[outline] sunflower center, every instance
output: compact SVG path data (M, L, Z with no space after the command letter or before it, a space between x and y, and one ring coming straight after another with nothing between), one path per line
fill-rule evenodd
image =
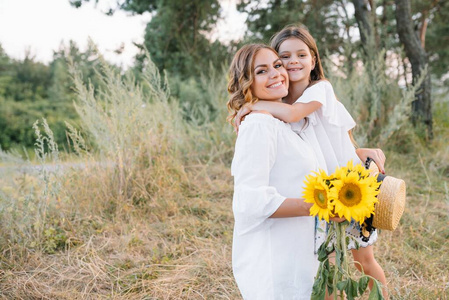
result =
M326 209L327 207L327 196L324 190L321 190L315 189L314 193L315 203L321 208Z
M362 194L360 188L355 184L349 183L347 183L340 189L339 194L339 199L346 207L350 207L354 206L358 204L362 201Z

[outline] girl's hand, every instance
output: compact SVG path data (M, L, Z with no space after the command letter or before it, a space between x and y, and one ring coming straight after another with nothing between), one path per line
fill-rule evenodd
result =
M252 112L251 111L253 110L251 109L252 105L250 103L246 103L246 104L242 106L240 110L238 111L234 121L234 127L236 132L238 133L238 130L241 123L244 120L245 116Z
M366 162L366 161L368 157L374 160L374 161L382 174L385 174L385 171L384 166L386 158L384 153L381 149L363 148L358 148L357 150L356 148L356 153L358 156L362 161L362 162Z

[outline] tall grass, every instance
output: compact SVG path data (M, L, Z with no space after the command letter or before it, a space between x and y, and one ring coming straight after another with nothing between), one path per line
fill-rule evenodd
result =
M231 218L229 207L230 191L229 172L225 163L230 161L234 134L225 122L224 87L222 73L211 74L207 83L218 88L208 87L193 91L198 94L207 95L209 110L204 110L198 103L192 111L195 118L187 118L185 109L176 98L171 96L167 80L149 59L140 83L129 74L122 76L105 64L101 64L98 74L102 74L101 88L96 90L90 85L83 84L83 78L75 65L71 70L78 97L75 106L82 121L81 128L68 123L68 138L77 155L77 164L64 166L63 172L48 167L48 163L62 163L51 132L44 120L42 134L36 125L38 167L21 171L11 168L1 174L2 185L0 195L1 249L0 296L11 298L83 299L88 298L145 298L172 299L198 297L202 294L213 293L221 294L225 298L235 298L237 293L230 274L230 259L229 254ZM20 157L0 151L3 161L11 161Z
M415 144L419 142L409 121L411 110L411 103L417 88L413 86L401 87L397 84L403 74L391 75L391 66L386 59L386 50L375 52L374 48L367 49L368 53L360 53L365 63L358 61L354 67L348 68L345 64L350 63L345 58L339 62L339 66L336 67L334 62L329 59L325 61L325 65L328 70L327 75L334 87L335 92L338 98L345 106L354 118L357 124L354 135L358 143L362 146L378 147L398 150L401 145L408 144L411 148L404 151L413 150Z

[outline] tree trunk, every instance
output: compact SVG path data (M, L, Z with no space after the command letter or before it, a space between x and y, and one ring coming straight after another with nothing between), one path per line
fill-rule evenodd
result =
M411 13L411 9L409 0L395 0L396 8L395 16L396 14L397 29L401 43L404 47L405 52L410 61L412 67L413 83L416 84L427 64L427 55L421 44L421 42L414 30ZM423 126L429 139L433 139L431 102L431 88L430 73L428 69L425 77L415 95L415 99L412 103L412 122L415 127L419 127Z
M365 0L352 0L352 2L354 6L355 12L355 16L358 26L362 43L363 47L367 47L369 39L371 34L371 30L370 21L368 15L368 9L367 4Z

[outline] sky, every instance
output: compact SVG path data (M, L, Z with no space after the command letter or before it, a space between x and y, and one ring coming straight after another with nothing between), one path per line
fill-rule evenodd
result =
M86 50L89 36L93 40L106 60L126 69L134 63L134 57L139 49L132 43L142 43L146 25L151 19L150 13L134 16L122 11L118 11L112 16L108 16L102 13L115 4L117 0L100 0L97 6L93 3L85 3L81 8L77 9L69 5L69 0L0 0L0 44L9 56L16 59L23 59L28 51L38 61L49 63L52 59L54 51L59 49L61 42L68 46L70 40L74 40L81 50ZM216 31L213 35L223 41L243 37L245 16L238 13L235 8L235 0L223 0L223 14L224 20L220 21ZM119 55L114 52L124 45L124 51Z

